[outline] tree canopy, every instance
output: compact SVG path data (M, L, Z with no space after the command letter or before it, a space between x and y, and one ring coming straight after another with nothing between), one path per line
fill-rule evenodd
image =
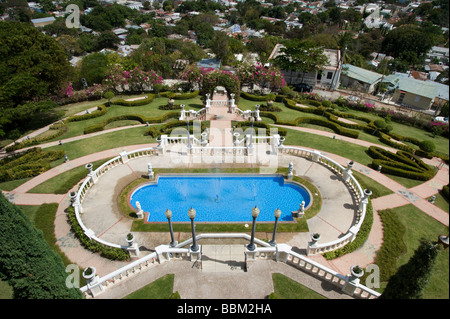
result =
M0 247L0 278L9 282L13 289L14 294L14 298L33 299L74 299L83 298L79 289L75 288L70 289L65 286L67 274L63 263L60 257L53 252L43 238L42 233L35 228L18 207L12 204L5 198L3 194L0 194L0 237L2 244Z
M275 64L283 70L298 71L305 73L309 73L320 69L328 61L323 51L323 48L317 46L309 41L300 41L295 39L285 43L285 47L280 49L281 54L274 59Z

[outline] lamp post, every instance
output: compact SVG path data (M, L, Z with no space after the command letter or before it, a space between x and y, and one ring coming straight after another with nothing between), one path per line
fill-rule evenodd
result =
M187 147L190 152L191 146L190 139L190 135L189 120L186 120L187 126L187 143L188 141L187 146Z
M271 241L269 241L269 244L272 246L276 246L276 239L275 241L277 226L279 217L281 216L281 210L278 208L277 208L274 213L275 215L275 222L273 234L273 237Z
M252 116L250 120L251 122L251 131L250 142L249 147L252 148L253 146L253 129L254 121L254 117Z
M171 238L170 247L172 248L176 246L174 239L172 224L171 219L172 215L172 211L168 209L165 211L165 215L168 220L170 233Z
M191 207L188 211L189 218L191 219L191 225L192 231L193 243L191 247L190 246L191 250L195 252L199 250L199 248L196 242L195 230L195 226L194 221L196 214L196 210Z
M260 210L259 210L256 205L252 210L252 214L253 220L251 238L250 242L247 246L247 249L251 251L254 251L255 249L254 241L256 222L256 218L258 217Z

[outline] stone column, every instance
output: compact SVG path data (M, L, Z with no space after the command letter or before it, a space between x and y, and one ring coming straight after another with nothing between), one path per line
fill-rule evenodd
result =
M321 154L319 151L315 150L313 151L312 152L312 159L314 162L318 162L320 158Z
M129 161L128 157L128 153L125 151L124 151L120 153L121 159L123 164L127 163Z
M315 254L315 248L317 247L317 243L319 240L321 236L317 233L313 233L312 235L311 233L311 242L308 242L307 252L307 256L309 256L311 254Z
M152 169L152 164L150 163L148 163L148 175L149 179L154 179L154 173Z
M345 182L348 182L351 176L352 176L352 172L351 170L354 165L354 163L355 162L352 161L348 162L347 168L342 172L343 178Z
M99 277L96 273L96 268L91 266L86 268L83 272L83 278L85 278L87 282L87 287L89 291L92 295L94 297L98 295L104 291L104 289L103 285L99 283Z
M364 272L362 268L356 265L350 267L350 270L351 274L347 276L347 281L345 285L343 286L342 291L347 294L351 296L353 295L359 284L360 280L359 278L363 276Z
M127 250L132 258L135 257L135 258L139 257L140 253L138 245L135 241L134 243L134 235L130 234L128 234L126 239L128 243L129 246L128 246Z
M359 209L362 211L364 207L366 207L368 203L368 199L372 194L371 190L367 189L364 189L364 193L363 197L362 197L359 205Z

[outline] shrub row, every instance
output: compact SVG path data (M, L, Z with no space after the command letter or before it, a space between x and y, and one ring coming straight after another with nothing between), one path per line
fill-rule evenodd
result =
M148 94L145 99L140 99L131 101L127 101L123 99L119 99L112 101L111 100L111 104L119 105L124 106L129 106L129 107L146 105L150 103L154 100L155 96L155 94Z
M374 159L372 163L372 168L376 169L381 165L381 172L398 176L419 180L428 180L432 178L435 173L432 167L429 166L412 154L404 151L397 151L397 153L393 153L378 147L370 146L367 153Z
M266 135L268 136L272 135L270 133L271 126L268 124L261 122L254 122L253 125L254 128L262 128L266 129ZM250 128L251 128L251 123L250 121L247 121L243 122L234 122L233 126L234 125L236 125L236 127L241 128L244 130ZM283 128L279 127L276 127L277 131L280 136L286 136L287 134L287 130ZM259 115L263 116L265 115L261 114Z
M36 176L50 169L51 167L50 163L63 157L65 153L63 150L45 152L38 148L34 148L23 153L14 155L10 158L3 159L1 162L0 175L0 182L10 181L30 177Z
M380 272L380 281L384 282L389 280L389 278L397 272L397 260L401 255L405 253L407 249L403 239L405 231L405 227L399 220L395 213L389 210L378 211L382 221L384 234L383 239L383 243L375 258L375 264L379 266Z
M33 138L27 139L19 143L13 145L6 148L6 151L9 152L39 144L46 141L50 140L63 135L68 131L67 123L72 122L85 120L101 116L107 113L107 107L103 104L98 106L96 111L80 115L76 115L69 117L63 121L60 121L50 126L49 129L53 133L49 134L48 133L44 136L37 136Z
M441 192L443 196L447 199L448 202L450 198L448 197L450 197L449 192L449 184L447 185L445 185L442 190Z
M67 214L69 222L73 231L84 247L93 252L100 253L101 256L112 260L129 260L130 258L129 254L125 249L117 248L112 247L101 244L95 241L88 238L79 224L76 218L75 211L73 207L69 207L67 210Z
M106 125L112 122L122 120L133 120L138 121L142 124L149 122L149 124L156 123L161 123L165 121L170 118L179 118L179 112L170 112L161 116L146 118L141 115L137 114L126 114L118 116L112 117L102 122L85 128L84 130L84 134L87 134L95 132L102 131Z
M173 131L172 130L178 127L186 126L186 122L184 121L172 121L174 122L167 123L161 126L159 129L155 127L151 127L146 131L145 135L147 135L151 136L155 138L163 134L169 134ZM201 130L202 132L206 129L207 125L206 121L202 121L201 124ZM194 133L193 132L193 125L191 125L190 128L190 134Z
M199 90L187 93L176 93L168 91L166 92L160 92L159 95L161 97L165 97L170 99L179 100L185 100L192 99L198 96L199 94Z

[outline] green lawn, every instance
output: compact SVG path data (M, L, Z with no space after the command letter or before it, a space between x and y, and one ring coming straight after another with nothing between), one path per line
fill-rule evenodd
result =
M405 228L405 232L403 236L403 240L406 246L406 252L398 258L396 265L397 269L402 265L408 262L409 258L413 255L415 250L419 246L420 238L425 238L433 241L437 241L438 236L443 234L448 236L448 227L443 225L434 219L430 217L411 204L389 210L394 213L401 223ZM449 249L441 250L438 257L435 265L433 269L429 284L424 291L424 299L449 299ZM382 284L382 287L386 285Z
M275 296L279 299L328 299L323 296L310 289L299 283L283 275L278 273L273 273L272 277L274 288L274 292Z
M173 289L174 275L172 274L168 274L158 279L138 290L125 297L124 299L169 299L173 293Z
M72 169L56 176L38 185L29 191L29 193L58 194L66 194L70 189L87 176L88 171L84 165ZM91 163L94 165L93 168L94 170L109 159L105 159Z
M342 156L367 166L372 162L372 158L368 155L366 153L367 148L365 147L341 140L317 135L299 131L291 129L287 129L288 133L285 140L284 145L294 145L317 149L323 152L327 152Z
M47 148L49 150L55 150L64 149L69 159L73 159L106 150L128 145L136 145L141 144L156 143L155 139L149 136L143 136L147 129L145 126L133 128L104 134L88 138L59 145Z

